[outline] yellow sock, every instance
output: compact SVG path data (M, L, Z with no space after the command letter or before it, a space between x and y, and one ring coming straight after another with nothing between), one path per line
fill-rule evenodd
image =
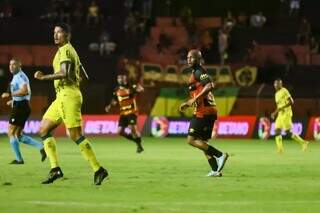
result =
M291 138L295 141L299 143L302 147L302 151L306 151L307 150L308 142L304 140L299 136L295 134L292 134Z
M305 142L301 137L295 134L292 134L291 139L292 139L297 142L301 145L303 145Z
M275 139L277 147L277 151L278 153L282 153L284 150L283 144L282 141L282 136L281 135L277 135L276 137L275 135Z
M57 152L56 143L55 139L51 136L52 137L47 137L43 142L45 151L47 155L50 162L51 168L54 168L59 166L58 163Z
M81 137L76 143L78 144L81 152L84 157L89 163L95 173L100 167L100 165L96 158L95 154L92 148L92 146L88 139Z

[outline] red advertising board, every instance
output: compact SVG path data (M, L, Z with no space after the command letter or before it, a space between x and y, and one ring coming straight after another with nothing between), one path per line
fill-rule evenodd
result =
M320 140L320 117L311 117L309 120L308 127L306 135L305 139L306 138L308 140Z
M223 138L252 138L255 126L256 118L256 116L221 116L223 117L218 117L218 119L215 123L212 135L214 136L212 137Z
M109 135L113 135L117 134L119 115L83 115L83 131L85 135L95 135L95 136L99 135L104 136ZM25 125L24 132L27 134L37 134L39 129L40 125L41 118L30 118ZM6 134L8 127L8 122L7 118L0 118L0 134ZM66 136L66 130L64 125L60 125L54 132L54 136ZM145 122L148 116L145 115L139 115L138 118L138 128L141 132Z

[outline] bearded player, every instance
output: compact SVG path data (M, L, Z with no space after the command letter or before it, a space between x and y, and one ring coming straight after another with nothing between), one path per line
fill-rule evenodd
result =
M189 107L194 106L194 111L193 116L191 120L188 132L188 136L187 140L190 145L199 149L203 151L208 160L208 162L212 170L207 176L217 177L222 176L221 172L228 158L228 154L220 151L207 143L211 136L213 127L215 122L217 118L217 110L215 100L212 92L214 85L210 77L207 73L205 69L201 66L201 62L203 61L201 53L199 50L193 49L188 52L187 60L188 64L192 71L191 75L189 79L189 87L190 99L180 105L180 111L183 111Z

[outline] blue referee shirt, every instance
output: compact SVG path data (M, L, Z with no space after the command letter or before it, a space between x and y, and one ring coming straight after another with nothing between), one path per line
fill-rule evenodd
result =
M28 77L26 75L21 69L20 71L13 75L13 77L10 85L11 93L12 94L20 90L24 84L27 84L28 90L28 95L24 96L14 97L12 97L13 101L21 101L26 100L30 101L31 95L31 91Z

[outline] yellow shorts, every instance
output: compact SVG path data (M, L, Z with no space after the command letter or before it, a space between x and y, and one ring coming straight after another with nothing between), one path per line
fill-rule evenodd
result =
M275 129L279 129L290 130L292 127L292 115L288 114L279 114L276 119L275 124Z
M65 89L61 90L57 93L56 98L51 104L42 118L47 119L59 125L62 121L63 122L67 128L71 128L78 127L82 126L82 117L81 113L82 101L82 95L80 91L81 90L71 89Z

